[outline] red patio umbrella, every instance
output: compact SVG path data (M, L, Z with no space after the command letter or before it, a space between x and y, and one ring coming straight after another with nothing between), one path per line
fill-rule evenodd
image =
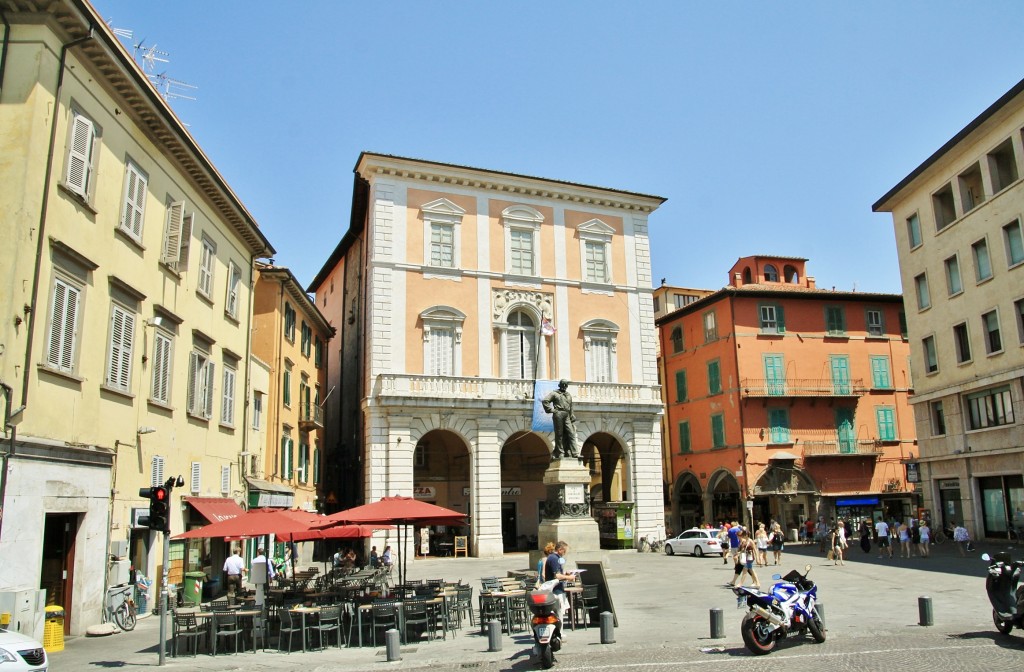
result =
M383 498L376 502L356 507L327 516L323 521L363 524L390 524L399 526L398 535L398 544L401 549L401 526L410 525L461 525L465 523L466 514L408 497L394 496ZM406 559L404 549L399 558L399 582L404 582Z
M247 511L242 515L198 528L176 535L174 539L233 537L258 537L272 534L285 541L290 541L292 533L305 532L323 525L325 519L317 514L299 510L262 508Z

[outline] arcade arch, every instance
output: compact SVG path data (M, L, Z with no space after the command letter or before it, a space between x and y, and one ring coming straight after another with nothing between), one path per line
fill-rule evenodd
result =
M505 552L526 551L537 546L537 532L547 494L543 479L551 459L551 451L543 438L533 432L521 431L512 434L503 444L500 456L501 482L501 523L502 545Z

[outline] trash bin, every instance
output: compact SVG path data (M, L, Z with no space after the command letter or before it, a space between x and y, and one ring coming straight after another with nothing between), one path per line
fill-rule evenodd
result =
M797 543L799 540L799 529L793 527L790 531L790 541L793 543Z
M65 615L63 607L55 605L45 607L45 621L43 643L44 649L50 653L64 650L64 619Z
M183 601L194 606L200 605L202 600L202 587L205 574L201 572L189 572L184 575L184 584Z

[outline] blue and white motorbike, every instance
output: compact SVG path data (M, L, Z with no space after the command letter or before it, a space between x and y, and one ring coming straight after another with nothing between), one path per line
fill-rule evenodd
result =
M738 598L740 607L744 599L749 610L741 624L742 637L748 649L755 655L764 655L773 651L778 641L792 634L802 634L809 631L816 642L820 643L826 640L825 626L816 608L817 586L806 577L812 567L808 563L803 574L794 569L786 575L775 574L772 578L776 582L767 594L751 587L737 587L733 589Z

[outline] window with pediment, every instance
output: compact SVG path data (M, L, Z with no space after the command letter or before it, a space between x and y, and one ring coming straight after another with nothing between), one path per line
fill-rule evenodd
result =
M461 250L459 245L462 220L466 211L448 199L441 198L421 206L420 210L424 225L424 264L429 267L439 269L458 269L461 264Z
M611 243L615 230L609 225L598 219L592 219L580 225L577 230L580 239L582 276L585 282L606 284L611 282Z
M616 324L606 320L595 319L585 323L581 328L584 339L585 362L587 381L599 383L612 383L617 382L617 339L619 328Z
M422 325L424 374L428 375L447 376L461 376L461 343L463 324L467 316L456 309L446 306L435 306L420 313Z
M504 228L506 272L513 275L526 276L536 276L540 274L539 260L540 256L540 240L539 231L544 218L540 212L528 206L518 205L506 208L502 213L502 223Z

